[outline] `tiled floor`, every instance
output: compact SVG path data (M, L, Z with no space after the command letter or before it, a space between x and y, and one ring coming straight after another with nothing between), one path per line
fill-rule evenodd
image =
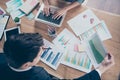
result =
M89 7L90 7L102 10L112 13L120 15L120 0L87 0L87 4L85 4Z

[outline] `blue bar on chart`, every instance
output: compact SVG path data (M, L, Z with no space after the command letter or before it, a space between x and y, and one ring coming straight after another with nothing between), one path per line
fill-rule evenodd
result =
M49 55L46 60L46 61L51 62L49 61L53 58L51 58L53 54L53 51L51 51Z
M56 65L58 61L60 58L60 53L59 51L53 60L51 64Z

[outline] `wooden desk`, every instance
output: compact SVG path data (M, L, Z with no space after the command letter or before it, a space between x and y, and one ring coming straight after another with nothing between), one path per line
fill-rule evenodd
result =
M111 34L112 34L112 39L104 41L105 47L107 48L108 52L112 53L114 55L115 61L116 64L110 69L102 75L102 80L118 80L118 76L120 72L120 60L119 62L120 56L120 33L119 35L120 31L120 17L119 15L115 15L111 14L101 11L93 9L92 9L94 12L98 17L100 19L105 21ZM47 27L46 25L39 22L37 22L33 20L29 20L24 17L22 18L21 27L21 31L24 32L33 32L31 33L37 32L41 33L44 37L50 41L52 40L47 34ZM60 64L60 65L57 70L58 71L55 71L49 67L45 64L41 62L39 62L38 65L42 66L50 73L59 77L66 78L73 78L81 76L85 74L85 73L82 72L66 66ZM88 8L84 6L82 7L78 7L69 11L66 16L62 26L59 28L57 28L57 33L59 34L64 28L68 28L71 31L70 27L68 26L67 21L83 11L87 9ZM0 6L5 9L6 9L5 2L9 1L7 0L1 0L0 2ZM8 28L16 26L12 20L11 18L10 20L7 27ZM1 42L0 40L0 48L2 49L4 42L4 36ZM53 3L57 5L59 4L56 4L56 2ZM35 14L36 12L38 10L35 10ZM49 0L52 1L54 0Z

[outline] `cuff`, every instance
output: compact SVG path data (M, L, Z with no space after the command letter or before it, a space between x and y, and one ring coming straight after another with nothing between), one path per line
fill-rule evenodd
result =
M100 76L100 78L102 74L99 69L96 69L96 70Z

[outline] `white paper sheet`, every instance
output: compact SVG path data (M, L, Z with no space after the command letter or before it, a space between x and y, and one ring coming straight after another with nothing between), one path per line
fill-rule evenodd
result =
M67 22L72 29L73 31L77 36L92 28L100 22L96 15L90 10L89 9L81 13L75 17L71 19Z
M44 47L49 48L49 49L44 50L42 54L41 55L40 60L42 61L49 66L55 70L57 69L60 63L62 54L62 50L61 52L60 49L47 40L45 38L44 41Z
M69 45L71 40L75 38L76 38L69 30L65 28L62 32L58 35L57 36L52 42L63 51L66 49L67 45Z
M86 40L90 37L95 33L97 32L99 36L102 41L105 40L112 38L112 37L104 21L101 21L100 23L91 29L89 29L89 30L85 32L78 36L82 39L80 40Z

